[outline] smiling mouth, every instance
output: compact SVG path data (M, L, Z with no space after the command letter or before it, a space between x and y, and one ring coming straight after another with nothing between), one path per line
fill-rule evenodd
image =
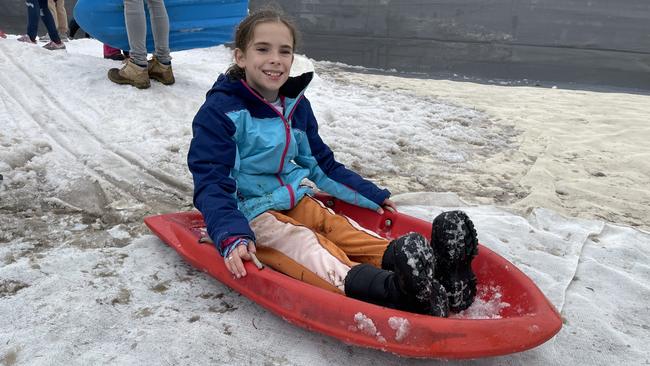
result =
M267 71L263 71L264 74L272 78L279 78L283 73L281 72Z

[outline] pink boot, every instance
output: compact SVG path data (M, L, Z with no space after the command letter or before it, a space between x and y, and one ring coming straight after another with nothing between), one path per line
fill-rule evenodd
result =
M106 44L103 44L103 52L104 58L109 59L116 60L120 61L125 59L125 58L124 54L123 56L120 49L114 48Z

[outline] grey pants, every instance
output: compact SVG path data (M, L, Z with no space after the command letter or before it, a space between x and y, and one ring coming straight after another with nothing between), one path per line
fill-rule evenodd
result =
M147 28L144 6L144 0L124 0L124 11L126 26L130 49L130 56L136 64L143 65L147 64L146 32ZM167 63L171 61L169 46L169 18L165 7L164 0L147 0L155 48L154 54L161 63Z

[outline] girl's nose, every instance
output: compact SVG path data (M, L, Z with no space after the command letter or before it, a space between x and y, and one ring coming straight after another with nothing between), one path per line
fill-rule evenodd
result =
M271 53L270 62L273 63L279 63L280 59L280 54L277 52L273 52Z

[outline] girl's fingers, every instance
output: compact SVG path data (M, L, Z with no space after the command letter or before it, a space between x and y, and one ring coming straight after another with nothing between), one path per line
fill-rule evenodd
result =
M247 249L247 246L245 245L239 245L235 250L238 254L241 259L245 260L249 260L251 259Z
M397 207L395 203L389 199L387 199L383 202L383 206L387 209L392 212L396 212L397 211Z
M225 257L224 259L227 269L237 278L245 277L247 273L245 269L244 262L246 260L252 260L250 253L255 253L256 251L255 244L251 241L249 241L248 245L240 245L235 248L228 257Z
M241 277L241 274L236 264L237 259L241 262L241 258L240 260L238 256L234 250L229 256L224 258L225 263L227 268L232 275L237 278Z
M240 256L233 256L232 263L231 263L233 266L235 270L235 276L236 278L240 278L246 276L246 272L241 258L238 257Z

